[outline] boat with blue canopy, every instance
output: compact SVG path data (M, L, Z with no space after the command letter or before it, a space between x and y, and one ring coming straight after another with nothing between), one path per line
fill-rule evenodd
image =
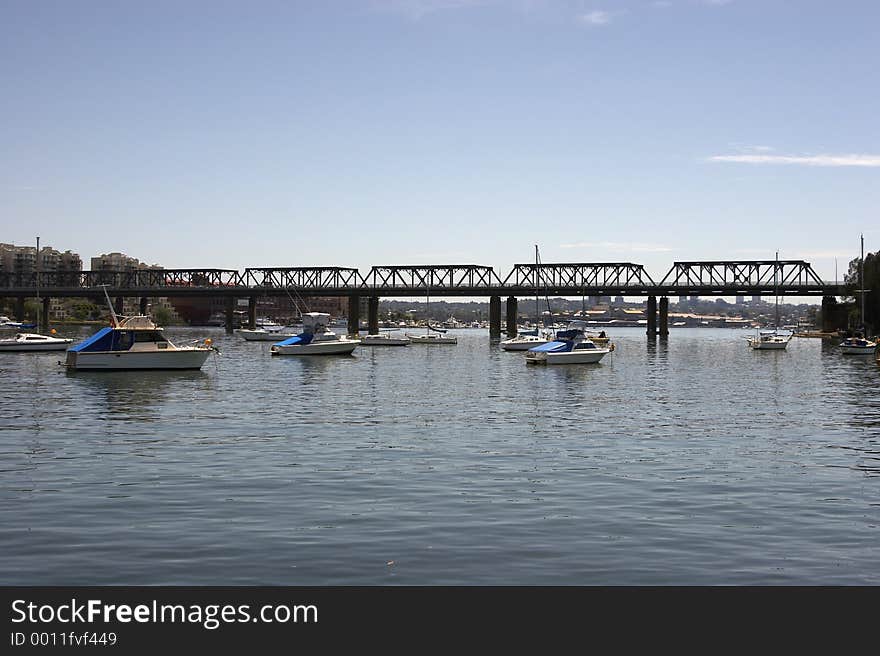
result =
M584 326L578 325L585 322L570 322L568 329L557 331L554 340L542 345L531 348L526 354L526 362L537 364L578 364L597 363L613 349L599 347L587 337Z
M325 313L311 312L302 314L303 322L303 332L273 344L270 350L273 355L350 355L360 343L360 340L338 335L328 329L330 315Z

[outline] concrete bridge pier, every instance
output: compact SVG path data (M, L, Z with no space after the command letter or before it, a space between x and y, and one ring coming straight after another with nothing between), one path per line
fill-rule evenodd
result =
M368 299L368 334L375 335L379 333L379 296L370 296Z
M490 296L489 321L489 333L490 339L500 339L501 333L501 302L499 296Z
M516 337L518 332L517 321L517 313L518 305L517 298L513 296L509 296L506 302L506 333L509 339L510 338Z
M114 310L117 316L123 315L124 305L124 297L121 296L117 296L114 301Z
M351 295L347 298L349 299L348 308L348 335L352 337L356 337L359 335L360 313L360 295Z
M836 297L832 296L823 296L821 307L821 328L823 332L833 332L841 329L846 330L848 319L847 307L838 303Z
M48 331L49 323L49 316L50 298L45 296L42 300L42 310L41 312L39 329L43 331Z
M668 297L661 297L659 307L659 334L661 339L668 338L669 331L668 320L668 311L669 301Z
M225 329L227 334L233 334L234 322L235 298L230 296L225 299Z
M257 297L251 296L248 300L248 323L247 328L253 330L256 326L256 317Z
M15 317L16 321L21 322L25 322L25 300L22 296L16 299L15 312Z
M647 320L647 328L646 333L648 337L655 337L657 334L657 300L655 296L649 296L647 300L646 316Z
M145 316L148 312L148 297L140 297L139 302L139 314Z

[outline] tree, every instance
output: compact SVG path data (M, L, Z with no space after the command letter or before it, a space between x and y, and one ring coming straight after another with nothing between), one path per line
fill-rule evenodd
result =
M167 308L160 306L152 310L152 314L154 322L158 325L162 326L167 325L171 322L172 317L171 313Z

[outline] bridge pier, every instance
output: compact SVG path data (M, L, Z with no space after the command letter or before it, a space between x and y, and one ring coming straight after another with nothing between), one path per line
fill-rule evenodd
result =
M123 315L124 303L124 297L118 295L115 299L113 304L114 308L114 312L119 316Z
M659 334L661 338L667 338L669 333L668 318L668 311L669 301L668 297L661 297L659 307Z
M379 296L370 296L368 299L368 334L374 335L379 334Z
M517 320L518 301L516 297L510 295L506 302L506 333L509 339L510 338L516 337L518 333Z
M233 334L234 324L235 297L230 296L225 299L225 329L227 334Z
M846 330L848 327L848 304L838 304L836 296L823 296L821 308L821 330L824 332L833 332L839 330Z
M649 296L647 300L646 316L647 320L647 328L646 333L648 337L653 337L657 335L657 301L656 296Z
M356 338L359 334L360 317L359 313L360 309L360 295L350 295L348 298L348 335Z
M50 297L42 297L42 308L39 325L39 329L43 331L48 331L49 323L49 317Z
M501 302L499 296L490 296L489 321L489 333L490 339L500 339L501 333Z
M139 301L139 315L146 316L148 312L148 297L141 297Z
M248 300L248 323L247 328L253 330L256 326L256 317L257 297L251 296Z

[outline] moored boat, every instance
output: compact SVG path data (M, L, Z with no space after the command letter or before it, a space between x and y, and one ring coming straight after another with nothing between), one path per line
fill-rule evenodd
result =
M350 355L361 342L359 340L337 335L328 328L330 315L325 313L312 312L303 314L303 333L278 342L271 346L271 354L276 355Z
M133 370L166 369L177 370L200 369L211 353L215 351L209 338L203 344L188 346L177 346L164 336L163 329L157 326L149 316L117 317L105 288L105 294L110 314L110 326L103 328L90 337L67 350L65 366L70 370Z
M874 353L876 349L877 343L862 336L847 337L839 345L841 354L860 355L869 355Z
M276 331L259 328L253 329L238 329L236 332L247 341L268 341L277 342L295 336L295 333L287 333L282 330Z
M791 340L792 334L775 330L760 330L757 335L747 338L750 347L754 350L785 350Z
M385 333L387 334L379 334L367 335L361 338L361 342L363 345L386 346L408 346L411 340L406 336L394 335Z
M73 343L73 340L68 338L59 338L52 336L30 333L19 333L13 338L0 340L0 352L20 352L43 351L52 351L65 350L69 345Z
M457 337L442 334L426 333L428 334L415 335L407 334L407 338L411 343L422 344L457 344Z
M529 349L526 355L526 362L537 364L587 364L599 362L612 349L599 347L588 338L582 328L574 327L557 332L554 341Z

